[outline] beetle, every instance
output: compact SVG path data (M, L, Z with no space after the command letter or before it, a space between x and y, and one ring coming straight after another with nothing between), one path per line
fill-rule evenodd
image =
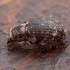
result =
M44 50L48 50L56 48L60 48L60 47L64 45L62 44L67 43L65 41L66 35L66 31L62 23L57 20L58 19L52 18L47 18L42 17L38 18L32 19L28 21L23 23L24 24L20 24L10 29L7 42L8 46L8 50L13 50L15 48L19 47L20 49L20 47L24 48L24 46L32 46L32 48L36 48L42 50L43 51Z

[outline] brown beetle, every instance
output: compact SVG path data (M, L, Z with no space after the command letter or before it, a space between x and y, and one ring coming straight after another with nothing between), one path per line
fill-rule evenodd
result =
M11 50L15 48L16 47L20 47L18 48L23 47L23 49L25 45L30 46L34 47L32 48L37 48L41 50L49 50L53 48L60 48L65 42L66 35L66 31L61 23L57 20L53 18L41 18L43 17L39 18L33 19L25 23L18 25L13 28L10 29L8 40L7 45L8 43L8 49Z

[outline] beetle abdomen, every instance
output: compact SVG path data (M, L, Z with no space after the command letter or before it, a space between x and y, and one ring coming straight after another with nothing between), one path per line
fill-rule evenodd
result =
M27 25L27 30L29 35L30 36L26 38L29 39L30 37L35 39L35 43L38 47L39 45L39 48L43 48L46 47L48 49L54 47L60 46L65 39L66 33L64 31L63 25L55 19L51 18L38 18L36 19L30 20L28 24ZM33 41L34 40L30 40L31 44Z

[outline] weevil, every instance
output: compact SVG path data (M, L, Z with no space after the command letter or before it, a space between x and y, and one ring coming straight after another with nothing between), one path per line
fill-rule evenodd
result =
M8 48L9 50L13 50L13 49L18 47L21 48L19 47L25 48L23 47L27 45L28 46L33 46L31 47L36 48L42 50L49 50L53 48L60 48L65 42L66 44L65 40L66 36L66 31L62 23L57 20L58 19L52 18L47 18L42 17L38 18L32 19L28 21L23 23L24 24L20 24L10 29L7 43L8 44Z

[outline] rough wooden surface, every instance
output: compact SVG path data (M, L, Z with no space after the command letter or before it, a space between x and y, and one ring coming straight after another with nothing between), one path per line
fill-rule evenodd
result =
M10 28L16 26L14 25L20 24L25 21L30 20L30 19L42 16L45 17L49 17L51 15L55 18L56 18L63 23L66 29L69 30L70 30L70 1L68 0L0 0L0 70L70 70L70 46L66 47L61 50L57 56L50 58L46 58L47 54L40 55L40 53L36 51L26 50L28 51L23 50L19 50L18 52L18 50L11 52L10 53L7 49L7 43L6 45L7 39L7 34ZM68 40L70 40L69 38Z

